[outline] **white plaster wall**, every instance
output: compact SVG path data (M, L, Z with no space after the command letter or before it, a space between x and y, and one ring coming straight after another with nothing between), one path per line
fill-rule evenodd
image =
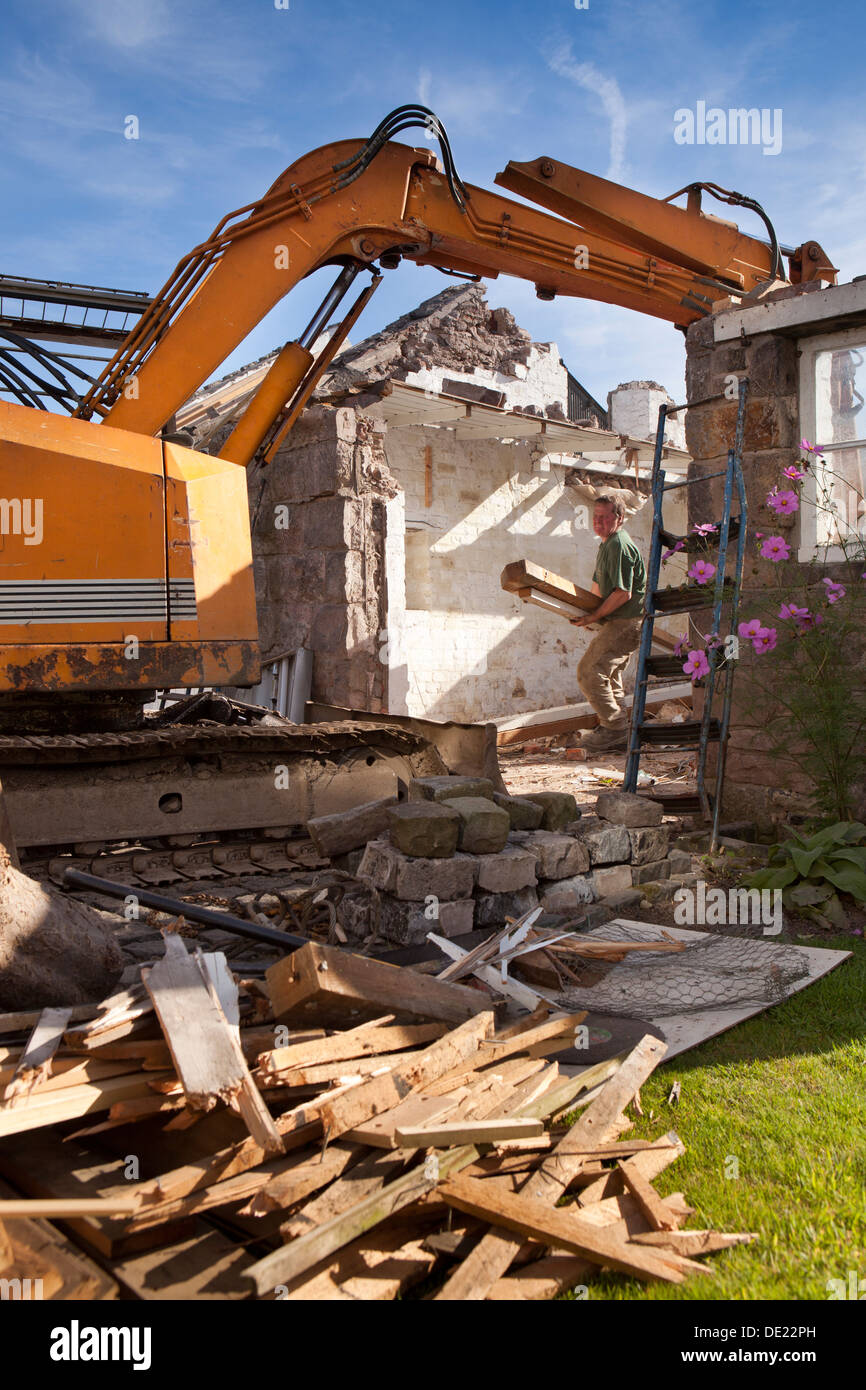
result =
M504 565L519 559L532 560L589 588L598 543L592 531L576 526L573 494L564 485L565 469L554 466L546 473L533 473L530 440L507 445L497 440L458 441L454 431L415 426L389 429L384 441L390 469L406 493L406 606L401 644L408 682L405 713L423 716L476 721L582 701L575 679L576 664L593 635L500 589L499 577ZM650 502L626 523L628 531L646 557L651 527ZM425 507L425 448L432 447L432 506ZM682 521L672 509L665 518L675 529Z
M641 439L655 439L658 421L658 409L663 402L671 405L675 403L666 390L635 383L620 386L609 393L609 407L611 419L611 429ZM665 441L675 447L686 449L684 412L666 420Z

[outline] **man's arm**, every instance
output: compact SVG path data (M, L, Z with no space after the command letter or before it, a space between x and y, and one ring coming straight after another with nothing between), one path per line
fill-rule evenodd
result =
M614 589L595 610L578 618L569 620L573 626L586 626L599 621L613 613L631 599L631 592L623 589ZM597 591L597 585L593 584L593 589Z

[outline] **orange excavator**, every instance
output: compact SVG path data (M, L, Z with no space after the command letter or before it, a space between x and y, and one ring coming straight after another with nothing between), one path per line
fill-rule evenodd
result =
M159 836L180 793L165 791L172 779L132 775L124 759L181 757L206 756L192 729L154 732L140 712L153 690L175 686L249 686L259 679L259 661L245 470L252 459L271 460L387 270L406 260L463 276L511 275L533 282L541 300L566 295L629 307L686 329L723 299L748 299L771 282L835 281L835 271L817 242L784 249L758 203L710 184L690 184L685 208L635 192L546 157L508 165L495 182L548 211L461 182L442 124L425 106L393 111L367 141L344 140L307 153L286 169L262 199L223 218L209 239L184 257L70 418L0 402L0 766L14 824L45 827L22 832L25 843L103 842L106 817L85 815L86 786L99 783L98 806L113 800L112 835ZM329 264L337 270L333 286L301 335L283 347L216 457L188 448L173 430L173 416L260 320L302 279ZM221 809L214 810L213 783L178 825L185 831L206 828L222 816L241 826L283 824L286 810L249 805L248 779L232 783L223 761ZM766 241L702 211L703 192L757 213L767 225ZM363 272L371 275L316 358L310 349ZM442 152L396 143L393 137L411 126L425 126ZM250 741L238 749L217 741L209 751L224 759L262 751ZM272 769L277 736L272 729L264 761Z

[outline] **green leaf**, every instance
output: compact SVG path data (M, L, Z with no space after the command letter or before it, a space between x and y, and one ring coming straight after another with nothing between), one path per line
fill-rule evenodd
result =
M792 847L788 850L792 862L801 876L805 878L809 877L814 864L820 859L825 849L819 846L811 849L800 849Z
M828 857L830 861L835 864L839 860L852 863L857 867L866 872L866 848L856 847L835 850Z
M838 889L849 894L866 903L866 874L854 866L845 864L835 867L821 859L815 867L815 873L819 872Z
M817 904L827 899L834 891L829 884L815 884L804 882L785 890L783 900L788 907L793 906L798 907Z
M769 868L756 871L745 880L748 887L763 889L784 889L798 878L797 869L791 865L780 868Z

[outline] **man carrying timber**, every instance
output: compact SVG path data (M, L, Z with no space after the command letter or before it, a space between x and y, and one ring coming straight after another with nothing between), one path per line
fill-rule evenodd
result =
M577 679L582 692L600 718L599 727L582 736L581 746L594 751L623 752L627 746L628 715L623 703L624 695L622 677L631 654L639 645L647 581L645 565L638 549L623 527L625 516L625 503L613 494L604 493L595 500L593 515L593 529L601 541L592 581L592 592L603 600L593 612L570 621L580 627L601 622L601 630L592 641L577 666Z

